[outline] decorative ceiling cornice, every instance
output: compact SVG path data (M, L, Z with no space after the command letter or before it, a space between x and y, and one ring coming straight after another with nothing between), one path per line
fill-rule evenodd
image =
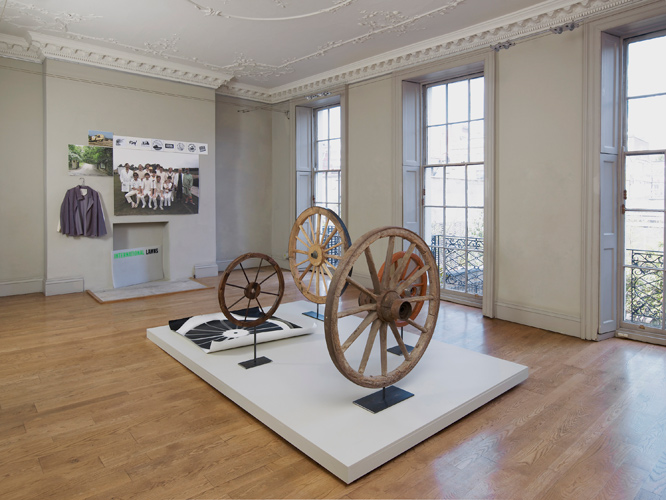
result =
M338 86L353 83L466 52L486 48L509 41L516 41L545 32L564 23L574 22L578 24L590 18L631 6L663 2L663 0L548 0L527 9L455 32L411 45L278 87L268 88L234 82L233 78L247 73L256 78L289 74L293 64L318 57L342 44L363 42L369 36L384 32L397 32L414 26L412 18L403 18L396 14L387 18L383 11L364 12L362 20L371 30L360 39L343 40L326 44L313 53L288 61L279 66L266 65L239 54L233 64L223 67L212 65L197 59L190 60L179 56L175 46L179 39L177 33L168 39L161 39L142 48L127 47L117 43L119 49L107 48L114 40L94 40L72 32L68 27L82 20L73 14L57 13L54 28L66 33L66 37L46 35L40 32L28 31L25 38L0 34L0 56L35 62L48 58L74 62L217 89L219 94L243 98L271 104L305 96ZM466 0L447 0L446 4L420 16L431 16L443 14L455 8ZM34 6L13 1L12 5L20 5L23 11L41 15ZM334 0L334 8L344 8L350 3L345 0ZM281 0L273 0L279 6L284 7ZM105 43L104 48L95 43Z
M32 46L22 38L3 34L0 34L0 57L6 57L31 62L41 62L42 58L36 47Z
M201 4L192 0L185 0L206 16L220 17L227 19L232 19L250 21L273 22L286 21L306 18L323 14L332 13L355 2L357 0L333 0L333 5L330 7L303 14L297 15L278 17L252 17L236 15L224 12ZM281 2L276 2L279 7L285 8L285 5Z
M38 51L42 58L60 60L79 63L141 75L154 77L216 89L230 80L233 76L223 73L210 71L163 60L111 49L98 47L68 39L46 35L29 31L30 45Z
M511 39L517 39L545 32L550 32L550 28L564 23L581 20L620 9L630 5L650 3L663 0L582 0L573 2L565 0L552 0L513 14L446 35L415 44L305 79L282 86L270 89L230 82L217 90L220 94L259 101L272 104L295 98L299 98L331 87L353 83L462 53L484 48Z

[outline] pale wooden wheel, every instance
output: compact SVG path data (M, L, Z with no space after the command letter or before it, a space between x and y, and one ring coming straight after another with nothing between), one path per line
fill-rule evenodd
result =
M281 301L284 291L284 280L282 271L277 263L269 256L259 253L247 253L240 256L230 263L224 272L218 286L218 299L221 310L228 319L239 326L250 327L261 324L273 316ZM259 259L259 265L256 270L247 268L243 265L244 261L247 267L248 259ZM242 320L230 313L237 305L244 311ZM260 275L264 261L269 265L269 272L267 276ZM248 320L250 309L257 307L257 313ZM274 276L277 280L271 280ZM260 297L264 298L260 302Z
M300 214L292 228L289 240L289 259L290 269L296 286L307 299L314 303L321 304L325 303L330 283L342 257L351 244L351 240L344 224L335 212L325 208L316 206L307 209Z
M440 287L438 268L428 246L418 235L406 229L398 227L384 227L366 233L345 253L332 280L327 298L324 323L326 343L333 363L344 376L356 384L370 388L388 387L408 374L423 356L433 334L439 309ZM348 284L357 289L367 297L363 304L344 311L338 311L342 289ZM348 272L360 257L365 258L372 283L372 287L366 287L348 276ZM399 321L413 328L420 335L412 353L408 352L396 326ZM340 339L339 320L354 314L364 314L361 323L344 339ZM387 353L387 338L389 330L400 347L402 358L393 357L390 368ZM379 335L378 366L373 366L377 373L367 374L370 358L377 336ZM373 248L378 252L385 252L384 271L380 278L373 256ZM421 292L411 297L407 292L416 284L420 284L423 275L427 275L427 287ZM412 256L418 257L424 264L413 272L404 273L413 260ZM401 249L406 243L409 247L394 265L393 263L394 249ZM423 304L423 309L418 317L412 318L416 304Z

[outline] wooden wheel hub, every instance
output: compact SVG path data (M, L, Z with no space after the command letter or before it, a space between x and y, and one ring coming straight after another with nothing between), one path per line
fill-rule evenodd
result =
M317 267L321 266L324 258L324 252L321 247L322 246L317 245L313 245L308 249L309 261L312 265Z
M254 282L247 284L244 290L244 296L247 298L252 300L257 298L261 292L261 284Z
M412 305L401 297L396 291L387 291L384 295L378 302L378 307L377 311L380 318L386 322L393 322L397 320L406 321L412 314Z

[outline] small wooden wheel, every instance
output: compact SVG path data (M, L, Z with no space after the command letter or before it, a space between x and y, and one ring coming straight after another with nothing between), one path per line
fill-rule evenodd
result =
M402 298L411 297L422 296L426 294L427 286L427 276L424 272L420 278L410 287L400 294ZM401 282L408 279L421 269L424 265L422 260L416 254L412 253L409 258L409 260L400 277ZM391 265L391 273L394 273L398 262L406 253L401 251L393 254ZM409 319L416 319L423 306L423 302L416 302L413 306L413 312ZM385 265L383 263L378 273L380 283L383 276ZM403 327L409 324L405 321L398 319L395 326Z
M228 319L239 326L252 327L263 323L272 316L280 303L284 292L284 280L282 271L276 262L269 256L259 253L247 253L240 256L230 263L224 272L218 287L218 298L221 310ZM259 266L256 271L247 269L243 265L244 261L260 258ZM230 312L237 304L244 308L244 319L239 319ZM267 276L260 276L264 260L269 264L269 272ZM258 308L251 316L252 320L248 318L251 308ZM270 278L277 276L277 283ZM264 302L259 301L260 297L264 297Z
M438 268L428 246L418 235L406 229L398 227L384 227L366 233L345 253L331 282L326 304L324 325L327 348L334 364L343 375L356 384L370 388L388 387L408 374L422 357L431 339L439 312L440 286ZM343 311L338 311L343 288L348 284L359 290L366 297L365 304ZM367 288L350 277L348 272L358 259L364 256L373 286ZM408 352L398 330L398 321L415 328L420 337L412 352ZM344 341L340 339L339 323L341 319L354 314L364 314L362 321ZM389 362L387 354L387 338L389 329L400 347L403 358L395 357ZM376 268L372 250L386 252L383 267L386 272L379 273ZM378 363L369 362L378 335L379 339ZM419 288L423 276L427 276L427 284L415 296L409 293L415 286ZM406 242L409 246L400 258L394 262L394 248L403 248ZM422 265L410 272L409 267L420 261ZM414 317L417 304L425 309Z
M294 282L303 295L312 302L320 304L325 303L330 283L342 257L351 244L351 240L344 224L335 212L325 208L314 206L303 211L298 217L292 228L289 240L289 263ZM298 268L305 265L304 269Z

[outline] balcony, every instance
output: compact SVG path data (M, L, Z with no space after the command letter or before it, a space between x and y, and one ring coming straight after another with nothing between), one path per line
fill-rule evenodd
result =
M625 321L655 328L663 328L663 305L664 253L658 251L631 249L626 249L630 256L630 265L626 267L625 276L625 298L624 317Z
M483 238L475 237L468 238L438 235L432 235L430 247L439 269L440 279L446 289L475 295L483 295L483 253L484 245Z

